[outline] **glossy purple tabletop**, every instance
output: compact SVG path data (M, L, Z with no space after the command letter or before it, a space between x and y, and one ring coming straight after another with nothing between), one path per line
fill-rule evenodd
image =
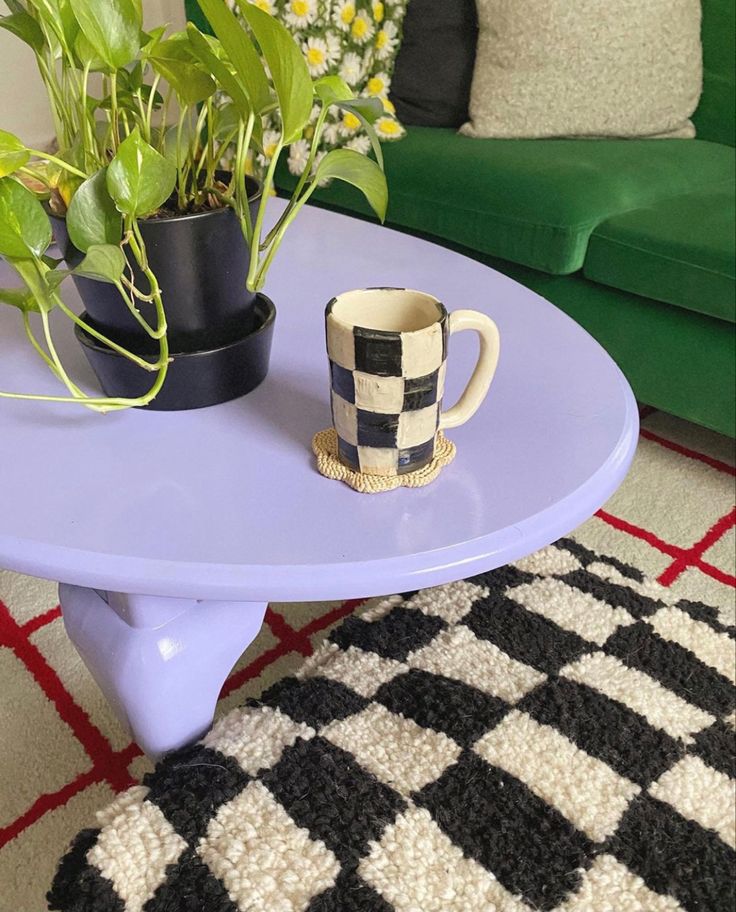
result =
M479 263L435 245L355 219L308 207L290 230L265 288L278 310L270 374L260 388L241 400L202 410L174 413L131 411L100 416L71 405L0 400L0 566L69 583L121 592L208 599L305 600L371 596L439 584L503 565L570 532L603 504L624 478L637 444L638 418L633 394L617 366L594 340L559 310L532 292ZM456 460L427 488L364 496L317 474L309 445L313 434L331 424L323 320L324 305L335 294L352 288L382 285L404 286L432 292L451 309L472 308L488 312L499 326L502 344L498 372L485 403L471 422L448 433L459 449ZM59 388L25 342L19 316L5 306L0 309L0 390L54 392ZM453 405L473 366L478 344L471 332L451 337L445 406ZM93 389L93 378L66 322L57 333L59 349L73 377ZM79 301L70 285L66 298L76 307Z

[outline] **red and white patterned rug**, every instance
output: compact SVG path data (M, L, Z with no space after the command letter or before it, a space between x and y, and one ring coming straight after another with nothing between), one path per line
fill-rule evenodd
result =
M116 722L64 634L53 584L0 572L0 812L0 910L34 912L45 908L45 897L58 859L77 830L95 823L93 815L152 768ZM658 413L644 416L640 447L631 472L624 485L599 514L573 533L576 541L594 551L616 557L669 589L674 597L715 605L721 623L733 626L736 612L734 466L733 442ZM229 678L220 701L219 715L268 686L293 671L343 618L366 607L354 602L271 606L263 633Z

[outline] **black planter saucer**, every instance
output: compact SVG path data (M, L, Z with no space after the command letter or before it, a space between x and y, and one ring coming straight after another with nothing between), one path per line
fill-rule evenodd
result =
M170 411L202 408L231 400L249 393L262 382L268 371L276 310L272 300L259 292L254 305L254 326L249 332L224 345L199 351L172 352L167 377L159 394L146 408L151 410ZM141 396L151 387L155 375L143 369L100 343L76 325L75 332L106 396L132 398ZM134 351L147 360L156 361L156 355L150 352ZM86 314L82 314L82 319L88 319Z

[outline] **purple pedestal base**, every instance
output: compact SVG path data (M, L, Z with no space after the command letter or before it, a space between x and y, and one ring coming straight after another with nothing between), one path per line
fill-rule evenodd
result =
M258 603L167 598L110 593L64 584L58 588L66 631L99 686L136 741L147 754L156 757L198 739L211 725L219 692L230 670L261 629L267 603Z

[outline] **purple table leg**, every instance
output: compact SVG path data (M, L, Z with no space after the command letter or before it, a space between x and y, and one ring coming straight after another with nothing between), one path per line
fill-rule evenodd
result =
M66 631L104 694L143 750L153 758L194 741L208 729L212 721L219 692L230 670L260 630L267 605L262 603L193 600L107 593L61 583L59 593Z

